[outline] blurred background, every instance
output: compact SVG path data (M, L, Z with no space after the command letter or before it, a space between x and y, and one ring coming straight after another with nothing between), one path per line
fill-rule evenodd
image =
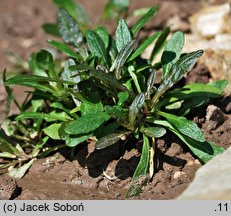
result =
M12 66L9 61L9 57L6 56L6 52L9 51L16 53L24 59L27 59L32 52L42 48L48 47L46 41L52 37L44 32L41 27L45 23L50 23L55 22L56 16L56 8L52 1L53 0L42 0L38 1L34 0L1 0L0 5L0 70L6 67L10 70ZM189 17L202 8L211 5L216 5L229 2L224 0L141 0L143 1L135 0L131 0L131 5L129 11L144 7L149 7L157 3L161 6L158 13L153 20L148 26L150 32L156 29L160 29L167 25L171 25L174 30L181 30L185 32L190 32ZM79 0L78 2L84 5L93 23L99 23L101 15L108 1L109 0ZM108 26L113 29L111 22L107 22ZM172 25L175 23L176 26Z

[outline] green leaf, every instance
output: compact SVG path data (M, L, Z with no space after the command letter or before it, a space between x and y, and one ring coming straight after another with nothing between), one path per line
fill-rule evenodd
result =
M146 14L150 9L151 8L144 7L142 8L135 9L132 13L132 16L135 17L142 16Z
M58 23L59 31L64 41L69 44L75 47L79 53L83 56L84 60L87 56L87 54L85 48L82 34L80 30L76 21L63 9L59 9L58 14Z
M141 127L140 131L146 135L146 136L150 137L159 138L165 135L166 133L166 132L165 128L161 127Z
M94 134L91 133L89 133L87 134L75 136L71 135L66 138L65 140L65 144L69 147L74 147L81 143L82 143L87 140Z
M31 154L32 157L37 157L43 147L47 142L49 138L50 137L46 136L37 144L36 145L33 150ZM45 150L44 148L43 150Z
M101 102L97 103L93 103L88 101L84 101L81 105L80 109L81 113L82 116L90 114L97 114L99 112L103 112L104 108L103 109L103 104Z
M186 54L182 57L174 64L172 66L171 70L167 75L158 89L159 90L165 89L166 90L172 86L178 81L189 71L190 71L198 59L203 53L203 50L200 50Z
M126 135L127 135L131 132L122 132L120 133L113 133L106 136L105 136L97 141L95 145L95 149L100 150L98 149L103 149L110 146L115 144L116 143L120 140L124 140L126 139Z
M102 112L99 112L95 114L87 114L81 117L76 120L69 122L66 127L65 130L66 133L71 134L77 135L84 134L91 132L92 132L105 122L110 118L106 113Z
M59 30L57 24L53 23L45 23L47 24L43 24L42 27L45 32L56 37L60 37L61 36L59 32Z
M70 59L66 60L64 65L64 69L61 75L62 79L66 81L73 82L76 84L77 84L81 81L80 75L78 75L79 73L79 71L75 68L75 70L72 70L69 68L74 67L76 67L77 66L74 60L73 59ZM75 85L74 88L75 91L78 91L78 89L77 85ZM69 87L67 86L66 86L67 88ZM73 76L74 75L76 76Z
M156 77L156 70L155 70L151 72L148 78L147 83L147 91L146 91L148 96L149 96L154 85Z
M48 40L48 43L52 46L63 52L69 56L74 58L80 60L82 59L80 55L75 52L65 44L57 41L52 40Z
M113 133L115 133L116 130L120 127L120 123L116 121L113 122L106 125L103 125L103 127L101 127L93 134L99 139Z
M222 82L221 80L221 87L219 83L218 84L214 83L215 84L207 83L209 84L198 83L194 83L186 85L183 88L170 91L166 94L164 99L160 102L159 101L158 107L160 107L164 105L169 107L175 104L176 105L181 105L177 108L180 108L179 112L184 114L188 112L192 109L199 106L203 105L208 102L210 98L216 98L221 96L222 95L227 82L226 81Z
M163 71L162 76L162 80L165 79L165 78L170 71L173 64L180 58L181 52L183 48L184 44L184 33L179 31L174 33L167 43L165 47L165 49L162 55L161 60Z
M118 105L121 106L128 100L129 96L130 95L126 92L119 92L118 97L119 101L118 99Z
M137 115L143 106L145 101L145 94L143 93L141 93L136 96L136 97L133 101L129 108L129 118L130 126L135 127L135 122Z
M91 30L87 30L86 33L86 37L90 51L96 56L102 58L105 64L108 65L109 65L108 61L108 57L106 49L104 43L98 34Z
M106 19L118 19L116 18L121 17L122 13L126 11L127 10L129 6L130 0L109 0L109 1L104 10L103 14L103 18Z
M183 99L188 98L195 96L199 97L206 96L215 98L221 96L219 95L223 94L223 88L224 87L220 88L215 85L211 85L210 83L206 84L202 83L193 83L183 86L183 88L178 90L178 89L172 91L167 94L167 96L175 97Z
M61 139L59 135L59 130L61 126L61 123L57 123L53 124L43 129L44 133L48 136L54 140L59 140Z
M99 70L91 70L90 72L90 76L91 76L97 79L101 82L103 82L109 86L119 90L121 91L128 92L128 90L123 84L113 77L108 73L103 72Z
M202 55L204 51L203 50L200 50L186 54L182 57L172 66L171 79L173 83L175 83L181 79L184 75L185 74L192 69L194 65L200 56Z
M119 22L118 26L116 30L116 45L118 52L120 52L122 48L126 45L131 41L132 41L131 33L130 32L126 23L124 19L120 19Z
M66 113L64 112L60 112L52 111L54 112L46 113L30 112L25 112L21 114L16 117L16 120L27 119L43 119L48 122L59 121L69 121L73 119Z
M14 178L19 179L20 179L25 175L28 170L32 165L36 159L34 159L36 158L32 159L28 162L22 166L18 168L11 168L7 169L9 170L9 175Z
M205 142L205 140L204 136L202 132L195 122L188 120L184 117L180 117L175 115L159 111L158 114L164 117L173 125L183 134L197 141L201 142Z
M53 0L54 3L60 8L64 9L74 18L76 18L76 5L74 1L72 0L64 0L66 1L60 0Z
M178 136L190 149L199 159L205 163L209 161L210 159L216 155L221 153L224 152L224 149L216 145L212 142L206 142L208 141L201 142L197 141L186 136L184 136L172 125L169 123L170 122L157 120L153 122L156 124L161 125L166 127Z
M144 135L143 136L143 141L142 154L138 165L133 175L132 181L127 192L126 197L137 196L141 193L142 189L142 188L147 182L149 178L147 176L149 161L149 152L150 146L148 138Z
M54 63L52 54L46 50L41 50L38 52L34 53L30 56L29 63L31 69L33 73L33 75L45 76L45 77L49 76L50 77L57 77L57 75L55 71L55 65Z
M166 42L166 40L170 32L170 28L168 27L164 29L161 34L158 38L156 43L153 49L151 55L150 60L152 63L154 59L164 46Z
M65 83L70 85L74 85L76 83L68 81L67 81L57 78L53 78L40 76L26 75L17 75L13 77L12 77L7 80L6 80L5 84L8 86L15 85L23 85L32 86L39 82L52 82ZM44 88L49 88L46 86L44 86Z
M143 51L153 43L153 41L161 35L161 32L157 32L155 33L142 42L141 44L129 58L128 61L131 61L137 57L141 54L143 53Z
M83 5L79 3L76 3L76 18L79 23L84 27L88 25L89 23L90 25L90 20L86 11Z
M8 152L1 152L0 154L0 158L5 158L16 159L17 157L17 156Z
M133 35L137 34L140 29L151 19L156 12L158 8L158 6L156 5L151 8L150 9L146 14L142 16L132 28L131 31Z
M98 27L96 30L96 32L100 38L101 38L104 43L105 48L107 49L109 45L109 34L107 30L107 28L100 26L102 27Z
M113 106L110 106L106 105L105 108L105 112L110 116L115 119L120 119L124 116L124 112L122 107L117 105Z
M120 71L122 67L123 67L127 60L130 55L134 49L136 44L134 40L133 40L129 42L128 43L128 44L124 46L118 54L113 64L110 69L110 71L114 71L115 69L116 76L118 80L120 76Z
M222 94L223 93L228 84L228 81L226 80L216 80L218 81L209 82L208 85L213 86L221 90Z

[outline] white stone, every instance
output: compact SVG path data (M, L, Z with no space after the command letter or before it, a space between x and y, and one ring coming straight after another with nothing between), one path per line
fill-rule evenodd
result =
M198 200L202 199L215 200L221 199L222 200L227 199L225 200L231 199L231 165L230 167L231 161L231 147L228 150L212 159L206 164L197 170L195 178L188 188L176 199L194 199Z
M223 33L227 31L229 31L230 25L230 11L231 11L229 3L225 3L225 4L213 6L208 7L204 8L192 16L190 19L192 30L194 32L204 37L212 37L218 34Z

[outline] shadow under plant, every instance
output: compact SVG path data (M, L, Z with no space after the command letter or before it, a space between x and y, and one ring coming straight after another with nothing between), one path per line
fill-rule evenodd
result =
M218 81L206 84L202 83L195 83L187 84L179 88L174 88L175 84L183 78L186 73L192 69L199 57L203 54L202 50L189 53L182 53L184 42L184 33L177 31L168 39L170 31L169 27L157 32L137 44L136 39L138 33L157 11L157 6L154 6L141 16L133 27L129 28L125 20L120 18L114 36L110 35L105 27L89 28L88 20L80 20L67 5L59 2L58 7L57 24L52 25L51 32L56 28L65 43L53 40L48 43L69 57L64 64L64 68L54 60L52 54L45 50L32 54L29 63L32 75L18 75L7 79L5 71L3 79L8 96L8 102L14 101L18 106L21 114L8 117L1 126L1 157L5 159L1 163L1 169L8 169L10 176L21 179L38 158L44 158L60 150L65 154L69 154L69 158L77 158L79 164L88 168L88 175L95 178L105 178L110 181L129 177L133 175L125 197L138 196L144 187L153 177L155 170L165 166L158 159L159 155L168 162L183 164L184 159L174 157L169 161L170 156L157 151L157 140L170 134L175 134L181 141L181 145L185 145L203 164L216 155L225 150L212 142L206 141L202 132L195 122L186 119L191 110L208 103L210 99L221 97L227 84L225 80ZM12 93L12 88L15 84L32 88L23 104L19 104ZM104 171L108 168L111 159L119 159L129 148L133 150L134 155L128 159L122 158L115 167L115 176L110 176ZM150 59L142 59L140 55L152 42L156 42ZM156 72L162 68L161 82L156 84ZM127 173L123 174L118 167L124 163L129 168ZM155 56L164 49L160 62L155 62ZM86 141L91 142L86 148ZM94 150L88 148L93 145ZM83 142L85 146L81 148Z

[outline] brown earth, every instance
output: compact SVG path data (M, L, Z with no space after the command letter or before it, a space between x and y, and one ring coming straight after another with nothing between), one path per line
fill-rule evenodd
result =
M124 199L132 175L139 160L140 154L138 150L123 149L122 143L101 151L93 152L94 147L94 143L80 145L75 151L76 155L70 160L64 157L65 152L58 153L51 157L36 161L24 178L15 182L6 175L0 176L0 199L106 199ZM46 40L51 37L43 32L40 27L43 23L55 21L55 8L51 1L43 0L39 2L32 0L1 0L0 5L0 43L0 71L7 66L11 70L12 66L7 60L3 53L7 49L19 54L25 59L34 51L45 47L47 48ZM142 195L131 199L173 199L180 195L192 180L196 170L202 165L177 138L173 134L169 134L162 139L157 139L155 176L153 178L144 189ZM231 96L226 95L210 103L218 107L224 118L221 122L214 112L207 106L196 111L192 117L203 130L207 139L214 142L227 149L231 144ZM159 1L160 5L159 16L146 29L147 32L163 27L167 23L169 19L175 15L179 15L184 24L182 28L187 31L189 30L187 17L200 8L206 1L183 0L173 1ZM185 82L208 82L211 78L210 73L206 67L202 64L197 66L188 76ZM107 0L100 0L98 4L93 4L90 0L81 1L86 7L95 22L99 22L99 15ZM145 0L141 1L133 1L132 6L133 9L150 5L154 1ZM16 95L22 99L24 91L20 88L16 88ZM5 100L4 92L0 87L0 102ZM210 1L210 3L218 3L218 1ZM208 112L213 112L209 117ZM209 126L215 124L213 128ZM136 148L140 149L139 144Z

